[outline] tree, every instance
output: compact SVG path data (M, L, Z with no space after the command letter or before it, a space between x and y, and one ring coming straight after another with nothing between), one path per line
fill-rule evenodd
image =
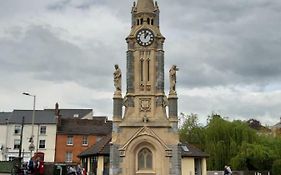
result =
M263 145L255 143L252 143L252 144L244 142L240 148L239 154L238 154L234 157L231 160L231 164L235 169L244 170L270 170L271 168L272 163L274 159L274 152L269 148Z
M181 127L180 128L179 133L181 142L187 143L187 142L192 144L200 148L200 149L204 149L204 147L202 147L204 144L205 139L204 136L204 129L199 123L197 114L191 114L189 115L181 113L181 117L183 121L183 123Z
M281 158L281 151L280 147L281 143L281 138L275 138L267 134L257 134L257 130L251 128L248 123L240 120L229 121L217 114L208 115L208 122L206 126L203 126L198 123L198 117L195 113L190 115L182 115L184 121L179 131L180 135L180 140L183 142L187 142L196 146L210 155L210 156L207 162L207 168L210 170L222 170L225 164L230 165L236 170L266 170L268 171L274 168L272 163ZM253 119L254 126L259 126L259 121Z
M281 159L278 159L274 161L272 167L272 174L275 175L280 175L281 173Z

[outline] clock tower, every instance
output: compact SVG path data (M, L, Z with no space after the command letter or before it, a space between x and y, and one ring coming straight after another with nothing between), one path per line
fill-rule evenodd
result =
M126 39L128 47L127 54L126 83L126 93L123 98L121 91L121 71L118 65L115 65L114 80L115 90L113 100L113 128L110 155L110 175L177 175L181 174L181 153L179 143L177 110L176 77L177 66L173 65L169 72L170 86L168 97L165 95L164 82L164 53L163 46L165 39L160 31L159 20L159 11L158 4L152 0L138 0L136 4L135 1L132 8L132 20L130 33Z

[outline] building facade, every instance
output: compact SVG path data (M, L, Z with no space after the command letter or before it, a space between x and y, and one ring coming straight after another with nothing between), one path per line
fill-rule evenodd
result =
M16 157L22 156L24 161L28 161L32 157L33 153L38 152L44 153L45 157L44 156L45 161L50 162L54 162L55 147L56 127L56 119L53 111L37 110L35 112L35 119L32 125L32 110L15 110L10 113L5 113L9 115L1 116L1 120L0 131L4 131L0 138L0 142L2 146L2 154L1 160L6 160L4 161L12 160ZM30 147L30 139L32 135L32 129L33 131L34 148L31 152ZM19 154L19 151L21 147L21 154Z
M108 121L106 117L100 117L96 118L94 117L91 119L85 119L69 118L61 119L58 123L56 139L56 146L55 163L79 164L81 163L78 155L82 152L86 150L93 145L103 137L111 132L112 122Z
M105 122L106 117L93 117L93 111L92 109L46 109L42 110L36 110L35 113L34 122L32 125L32 120L33 110L15 110L11 112L1 112L0 115L0 161L7 161L12 160L16 157L23 157L23 161L27 162L35 153L40 153L44 155L44 162L55 162L56 154L58 158L58 153L56 153L57 147L57 140L64 145L67 143L67 135L59 136L60 139L57 139L57 129L58 119L57 114L58 110L59 110L60 114L60 118L63 120L90 120L94 118L96 122L101 123ZM80 135L81 131L78 132L79 137L75 136L73 139L73 143L77 146L77 142L81 142L83 145L83 147L88 147L86 145L87 140L90 145L95 143L99 136L95 135L93 136L89 133L86 132L82 134L89 136L87 138ZM33 147L32 151L30 150L32 131L33 130ZM64 160L61 162L68 162L65 158L65 154L63 154L61 159L58 160ZM75 151L79 152L85 150L75 148ZM76 127L75 125L80 123L72 123L72 128ZM93 127L88 125L89 129ZM76 155L75 158L76 161Z

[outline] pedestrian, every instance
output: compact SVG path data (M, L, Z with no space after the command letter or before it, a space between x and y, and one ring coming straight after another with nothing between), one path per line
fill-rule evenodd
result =
M32 158L28 161L27 168L30 174L34 174L34 161L32 159Z
M83 170L83 175L87 175L86 169L84 167Z
M82 175L82 169L80 164L78 164L76 168L76 171L77 175Z
M39 160L38 164L39 163L38 167L39 171L39 175L44 175L44 164L43 160L39 159Z
M229 175L228 168L227 170L227 165L225 165L224 170L224 175Z
M232 173L230 166L227 166L228 175L231 175Z
M69 166L67 170L67 175L77 175L76 170L71 166Z

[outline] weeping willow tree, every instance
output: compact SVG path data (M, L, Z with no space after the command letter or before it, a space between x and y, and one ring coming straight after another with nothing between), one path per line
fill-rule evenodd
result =
M205 143L204 150L210 154L210 158L208 162L208 168L212 170L218 170L223 169L224 165L229 165L232 157L233 157L239 153L242 143L252 143L256 141L257 137L256 133L253 129L249 128L247 124L243 122L239 121L235 121L231 122L223 119L220 115L213 115L209 117L209 122L205 129L206 138Z
M208 124L205 126L198 124L198 117L194 114L186 115L186 120L180 129L180 137L183 142L187 142L195 145L202 149L203 151L207 152L210 156L207 162L208 168L210 170L222 170L226 164L231 164L231 158L236 156L239 153L242 143L252 143L256 141L257 137L256 133L253 129L249 128L247 124L243 122L239 121L235 121L231 122L224 119L218 115L214 115L209 116L208 120Z

